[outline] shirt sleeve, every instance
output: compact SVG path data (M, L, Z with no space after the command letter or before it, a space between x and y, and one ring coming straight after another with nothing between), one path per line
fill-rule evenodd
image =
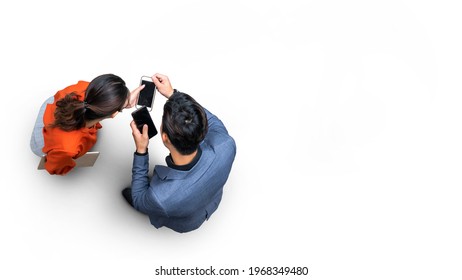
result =
M50 174L55 175L65 175L74 168L76 164L73 158L74 155L72 155L67 152L53 149L48 152L46 156L45 168Z
M143 213L148 214L151 218L157 219L167 217L165 210L162 206L160 202L156 197L154 191L154 186L151 186L148 174L149 168L149 155L136 155L135 153L134 157L132 171L132 194L133 204L134 208ZM154 226L158 227L161 226L160 224Z
M208 124L208 133L212 133L223 134L228 135L228 132L222 121L208 110L204 108L205 113L206 112Z
M221 120L206 109L204 109L207 115L208 127L208 131L203 141L207 143L213 147L217 147L223 144L228 143L235 146L234 142L228 132L225 126Z

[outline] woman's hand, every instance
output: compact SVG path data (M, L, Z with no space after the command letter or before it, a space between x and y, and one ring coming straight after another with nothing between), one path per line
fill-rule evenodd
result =
M129 100L127 106L124 108L131 108L135 106L138 99L139 94L141 90L145 87L144 83L143 85L141 85L135 89L130 93Z

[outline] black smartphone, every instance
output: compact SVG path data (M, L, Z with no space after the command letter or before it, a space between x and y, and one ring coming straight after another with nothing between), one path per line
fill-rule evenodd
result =
M150 111L152 110L155 94L156 89L155 85L152 81L151 77L147 76L142 76L140 81L140 85L145 85L145 86L141 91L139 94L138 99L136 105L137 108L145 106Z
M155 136L158 132L154 124L150 114L148 110L147 111L147 107L144 106L132 112L132 116L140 132L142 133L142 129L144 124L148 124L148 134L149 138L151 138Z

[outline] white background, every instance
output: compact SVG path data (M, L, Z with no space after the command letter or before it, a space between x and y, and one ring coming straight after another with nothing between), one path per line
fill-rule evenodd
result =
M0 74L3 105L1 113L2 138L0 224L0 279L177 279L173 277L156 278L154 271L161 266L235 268L244 270L251 266L307 266L311 270L308 277L276 277L285 279L462 279L461 180L462 155L461 140L462 9L453 1L136 1L59 1L39 1L3 1L0 5ZM174 87L190 94L222 120L237 143L237 156L219 209L199 230L184 234L152 227L147 218L128 207L120 192L130 181L134 145L129 126L131 109L113 119L104 121L97 147L101 154L94 168L83 168L63 177L36 170L39 159L29 150L29 139L38 110L43 101L57 91L80 80L90 80L100 74L113 73L122 77L132 90L137 86L141 75L151 75L158 72L168 75ZM151 167L158 163L163 164L167 151L156 136L150 143ZM159 128L164 98L158 94L152 115ZM242 274L234 279L269 279L273 277L249 277Z

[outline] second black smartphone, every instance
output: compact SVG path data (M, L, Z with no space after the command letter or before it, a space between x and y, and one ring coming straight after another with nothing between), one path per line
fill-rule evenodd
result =
M142 133L142 129L144 124L148 124L148 134L149 138L151 138L157 134L158 132L154 124L149 112L145 106L144 106L131 113L133 114L132 115L132 116L140 132Z

